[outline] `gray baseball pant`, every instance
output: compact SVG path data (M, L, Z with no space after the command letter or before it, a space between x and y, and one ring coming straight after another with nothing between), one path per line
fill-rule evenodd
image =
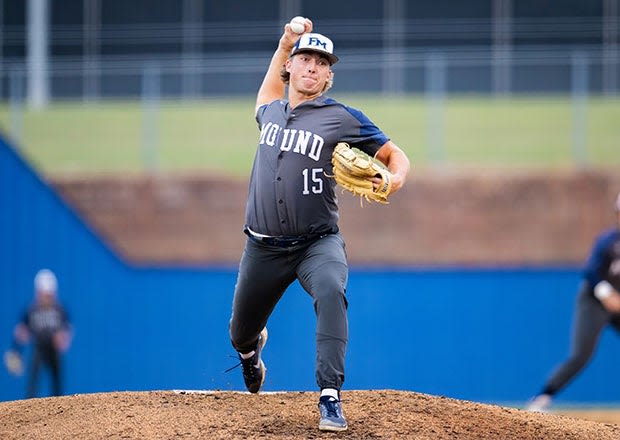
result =
M348 276L348 269L344 242L340 234L332 234L303 245L285 248L265 245L248 237L240 262L238 277L236 283L229 330L233 347L240 353L247 353L255 350L259 334L266 325L269 317L286 290L296 279L312 298L316 317L316 379L319 387L340 389L344 381L345 350L348 341L347 300L345 295Z

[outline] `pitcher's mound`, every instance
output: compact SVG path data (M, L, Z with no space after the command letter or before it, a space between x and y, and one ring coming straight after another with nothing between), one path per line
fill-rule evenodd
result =
M317 392L268 393L256 395L224 391L202 392L167 391L102 393L24 400L0 403L0 439L89 439L209 439L349 439L472 439L525 440L554 439L605 440L620 439L620 426L555 415L530 413L516 409L401 391L382 390L378 391L343 391L343 406L350 428L342 433L324 433L318 430Z

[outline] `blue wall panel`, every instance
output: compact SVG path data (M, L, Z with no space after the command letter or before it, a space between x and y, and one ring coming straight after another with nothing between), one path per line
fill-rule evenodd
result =
M228 340L227 326L236 274L234 267L178 268L133 267L120 260L5 142L0 139L0 350L8 347L15 322L32 297L32 278L40 267L49 267L59 276L59 296L68 308L75 327L74 344L65 357L66 394L124 390L197 389L243 390L240 369L223 372L237 362ZM580 277L579 268L415 268L395 270L353 267L348 288L350 340L347 362L346 389L401 389L470 400L494 402L522 402L532 395L567 353L573 303ZM268 368L265 390L314 390L314 317L309 296L295 283L277 306L269 322L270 338L264 355ZM620 359L616 336L607 331L589 368L559 397L562 402L616 402L619 383L607 383ZM25 378L12 378L4 369L0 373L0 400L21 399L25 392Z

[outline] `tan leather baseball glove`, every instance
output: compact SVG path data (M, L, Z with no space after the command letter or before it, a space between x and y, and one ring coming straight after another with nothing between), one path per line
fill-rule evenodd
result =
M389 203L388 198L391 190L392 174L380 163L361 151L356 149L352 149L347 143L341 142L336 145L332 156L333 176L337 183L347 190L360 197L369 201L373 201L385 204ZM379 177L381 182L377 189L374 189L372 179L374 177Z

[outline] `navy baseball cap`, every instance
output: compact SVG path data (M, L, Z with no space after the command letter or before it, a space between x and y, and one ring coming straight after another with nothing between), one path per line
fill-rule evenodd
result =
M329 61L331 65L335 64L339 59L336 55L333 54L333 50L334 46L332 40L322 34L314 33L306 33L301 35L301 36L293 48L290 55L291 57L296 54L302 52L316 52L325 56Z

